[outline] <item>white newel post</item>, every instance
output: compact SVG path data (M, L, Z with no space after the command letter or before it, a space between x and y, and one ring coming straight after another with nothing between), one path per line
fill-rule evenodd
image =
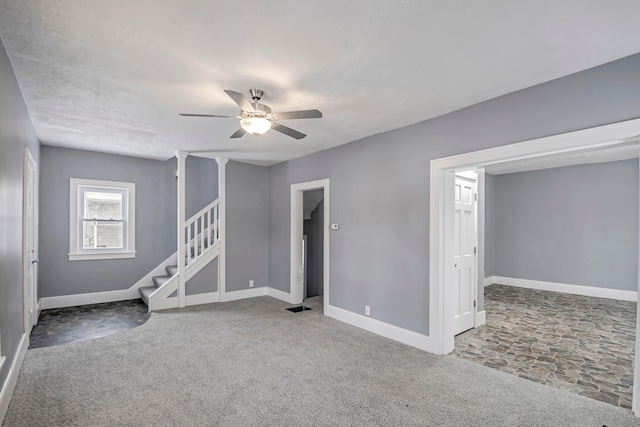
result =
M185 214L186 208L185 187L185 167L187 152L177 151L176 154L178 164L177 187L177 262L179 279L178 290L178 304L180 308L185 307L186 303L185 279L186 275L186 270L185 259L186 255L185 250Z
M224 301L226 281L226 197L226 165L229 160L225 158L215 158L218 165L218 189L219 211L219 240L220 244L218 260L218 286L219 300Z

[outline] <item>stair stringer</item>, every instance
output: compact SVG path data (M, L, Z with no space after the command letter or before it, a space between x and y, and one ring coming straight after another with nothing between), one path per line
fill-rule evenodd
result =
M163 309L178 308L179 305L177 296L171 297L172 294L178 290L179 282L179 274L175 274L166 282L149 296L149 311L161 310ZM194 261L185 267L185 282L187 282L207 265L219 256L221 243L217 242L204 252Z

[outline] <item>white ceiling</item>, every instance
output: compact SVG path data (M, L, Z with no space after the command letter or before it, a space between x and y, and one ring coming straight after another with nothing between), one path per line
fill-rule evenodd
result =
M0 0L0 35L14 67L37 134L43 144L161 159L173 157L175 150L207 150L212 157L219 156L268 165L438 116L491 98L640 52L639 0L542 0L538 1L398 0L261 1L167 0ZM228 138L239 126L232 119L179 118L179 112L234 115L240 110L222 90L230 89L246 93L252 86L265 90L263 101L275 111L319 108L325 118L282 122L309 135L300 142L273 131L261 137Z

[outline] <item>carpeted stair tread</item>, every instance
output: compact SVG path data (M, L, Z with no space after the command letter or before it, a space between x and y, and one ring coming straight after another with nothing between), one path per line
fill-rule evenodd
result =
M154 276L152 279L156 288L158 288L160 287L172 277L169 276Z
M141 298L145 303L145 304L149 305L149 298L152 293L158 289L154 286L150 286L146 287L143 287L139 288L139 291Z
M177 265L171 265L166 267L166 271L167 271L169 277L171 277L178 273L178 269Z

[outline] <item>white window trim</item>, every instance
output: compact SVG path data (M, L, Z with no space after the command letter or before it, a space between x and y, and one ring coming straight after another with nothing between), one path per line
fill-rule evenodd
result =
M69 245L69 252L68 256L70 261L83 260L92 260L111 259L134 258L136 254L135 247L135 183L70 178ZM79 205L79 186L101 187L128 191L127 210L127 244L125 248L121 249L101 249L90 252L82 252L79 243L79 225L81 209Z

